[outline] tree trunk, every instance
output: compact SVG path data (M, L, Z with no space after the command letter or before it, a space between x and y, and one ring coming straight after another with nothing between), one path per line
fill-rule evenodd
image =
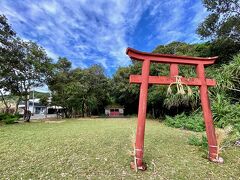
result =
M152 107L152 116L155 120L155 110L153 104Z
M28 110L28 95L25 95L24 99L25 97L24 101L25 101L24 116L24 120L27 122L30 122L31 113L32 112Z
M66 119L67 118L69 117L68 112L68 108L64 109L64 113Z
M82 104L82 117L84 117L84 112L85 114L84 109L84 101Z
M45 115L45 118L47 118L48 110L46 105L45 113L44 111Z
M21 100L21 97L19 97L16 103L15 109L15 113L13 114L17 114L18 112L18 107Z
M1 97L6 109L5 113L9 113L9 112L11 105L8 106L8 105L1 90L0 89L1 95Z

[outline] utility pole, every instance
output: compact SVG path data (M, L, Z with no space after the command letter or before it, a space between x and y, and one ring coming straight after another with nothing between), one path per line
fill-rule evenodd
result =
M35 101L34 90L35 90L33 86L33 93L32 97L33 99L33 103L32 101L33 105L32 104L33 108L33 112L32 113L34 117L35 111Z

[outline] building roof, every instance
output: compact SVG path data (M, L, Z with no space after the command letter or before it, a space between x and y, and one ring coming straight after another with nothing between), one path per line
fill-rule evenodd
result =
M34 99L29 99L29 106L33 106L33 103L35 107L46 107L44 105L40 103L40 99L38 98ZM19 107L25 107L25 103L26 102L22 101L19 103Z
M58 109L56 110L61 109L65 109L63 107L59 106L49 106L48 109L51 109L49 108L54 109Z
M111 104L113 105L109 105L104 108L106 109L124 109L124 107L120 105L116 104Z

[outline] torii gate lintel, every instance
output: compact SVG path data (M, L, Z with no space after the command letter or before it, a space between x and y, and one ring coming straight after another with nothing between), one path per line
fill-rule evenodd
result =
M168 85L176 81L175 77L179 75L178 64L192 65L196 66L197 78L186 78L182 77L181 80L183 83L189 86L199 86L200 92L201 102L206 129L207 138L208 140L209 158L210 161L219 162L223 161L218 155L218 149L215 132L209 100L208 93L208 86L216 86L216 81L212 79L206 79L205 76L204 66L213 64L218 57L212 57L206 58L198 57L182 56L162 54L158 54L143 52L131 48L127 48L126 54L132 59L135 60L142 61L142 71L141 75L130 75L130 83L134 83L141 84L140 89L137 127L135 147L135 156L136 163L133 168L145 170L146 168L143 162L144 137L145 131L145 127L147 107L148 85L153 84ZM151 62L170 64L170 76L150 76L149 72Z

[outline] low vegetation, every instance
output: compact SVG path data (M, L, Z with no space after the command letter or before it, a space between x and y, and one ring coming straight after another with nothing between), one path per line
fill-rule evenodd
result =
M202 115L201 113L197 113L191 116L188 116L183 113L179 115L174 116L176 117L166 116L165 124L171 127L179 128L199 132L205 131L205 126Z
M21 116L17 114L12 114L4 113L0 113L0 123L2 120L3 123L8 124L13 124L14 123L18 120L19 120Z
M240 167L240 157L239 148L235 146L225 149L221 155L225 159L225 164L217 164L209 162L205 157L206 155L197 147L188 144L188 138L194 135L200 137L204 134L168 127L163 124L156 121L147 120L145 140L145 154L144 159L148 166L147 172L135 172L130 169L130 162L132 159L128 152L132 150L131 139L135 131L136 119L89 119L58 121L50 121L53 123L38 122L40 123L24 123L5 126L0 126L0 179L83 179L133 179L137 178L142 179L237 179L240 175L239 169Z

